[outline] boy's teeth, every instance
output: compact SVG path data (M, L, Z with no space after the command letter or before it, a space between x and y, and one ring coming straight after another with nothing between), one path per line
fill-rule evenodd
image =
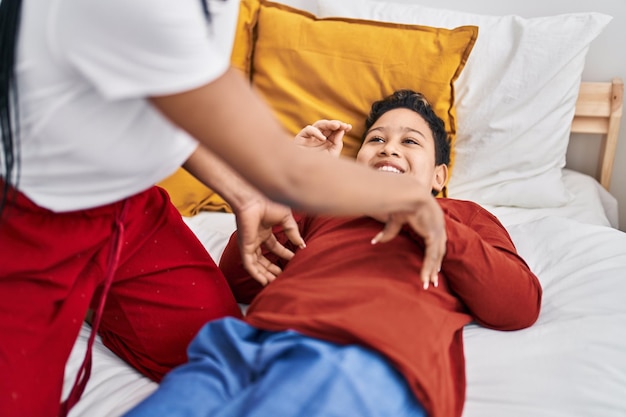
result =
M401 173L401 171L393 167L389 166L383 166L379 168L380 171L384 171L396 173Z

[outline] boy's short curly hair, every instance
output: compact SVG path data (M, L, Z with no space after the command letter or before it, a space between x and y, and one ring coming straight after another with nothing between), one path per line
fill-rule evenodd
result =
M445 125L442 119L436 115L430 104L423 94L409 89L401 89L388 96L381 100L377 101L372 104L370 112L365 122L365 131L362 138L363 141L367 133L372 126L382 115L391 110L399 108L405 108L414 111L424 118L428 124L432 132L435 144L435 159L436 165L444 164L449 166L450 160L450 139L445 129Z

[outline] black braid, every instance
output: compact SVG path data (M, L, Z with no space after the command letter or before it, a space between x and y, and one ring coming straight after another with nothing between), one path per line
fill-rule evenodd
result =
M203 10L206 18L209 23L211 20L211 15L207 0L201 0ZM221 0L224 1L226 0Z
M201 0L203 11L208 22L209 20L210 22L210 11L208 5L207 0Z
M0 0L0 127L2 139L2 159L1 164L3 168L1 175L4 180L0 192L0 219L1 219L12 184L17 189L19 174L19 149L18 114L18 95L15 74L15 65L17 38L19 26L22 0Z

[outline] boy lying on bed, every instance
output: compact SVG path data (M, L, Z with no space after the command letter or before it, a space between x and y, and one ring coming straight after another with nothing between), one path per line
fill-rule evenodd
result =
M243 321L229 317L209 323L201 330L189 347L189 362L166 375L158 390L128 416L209 416L214 417L415 416L444 417L461 416L465 394L465 378L462 327L472 321L496 330L517 330L532 325L539 315L542 291L537 279L517 253L507 233L495 217L472 202L438 198L446 217L447 251L439 277L432 286L419 280L425 242L407 227L391 242L372 244L369 239L380 229L380 222L370 217L340 218L295 215L307 247L303 249L292 248L297 254L287 263L267 252L265 260L284 267L278 278L265 286L252 279L241 264L235 233L231 238L220 264L239 302L251 304ZM378 170L427 179L436 195L446 183L450 149L444 126L422 95L405 89L373 104L357 161ZM301 130L295 142L339 156L342 137L351 126L337 121L320 121ZM288 239L276 229L279 241L289 247Z

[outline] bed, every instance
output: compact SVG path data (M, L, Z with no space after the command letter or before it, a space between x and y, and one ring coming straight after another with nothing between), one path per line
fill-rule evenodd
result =
M328 40L343 30L370 32L382 44L392 31L399 31L401 42L421 42L417 36L458 36L466 40L449 42L457 60L449 73L436 75L450 81L437 84L449 97L436 99L447 118L445 123L454 137L454 159L448 196L475 200L494 213L507 228L517 248L542 283L544 295L540 317L533 327L515 332L497 332L471 324L464 329L467 379L467 397L463 417L614 417L626 415L626 259L626 233L618 231L617 201L608 193L623 107L623 81L618 78L598 82L580 81L585 55L592 40L611 19L599 14L564 15L533 19L473 15L406 4L380 6L380 2L318 0L315 11L322 19L305 12L267 2L242 1L238 35L233 54L233 64L246 75L271 104L280 119L290 131L325 116L351 121L361 117L354 103L368 103L384 91L378 70L361 66L350 39L333 43L333 48L349 51L348 56L332 57L336 61L319 63L311 39L316 39L328 59ZM151 393L157 386L114 355L96 337L91 377L80 402L71 410L71 417L112 417L120 415ZM193 197L206 205L188 210L189 193L185 195L184 219L215 259L219 258L235 225L234 216L215 198ZM598 171L594 177L566 167L565 157L570 137L582 135L600 140ZM67 365L64 392L65 396L83 359L90 328L84 324ZM329 73L315 68L349 61L362 77L351 76L326 83ZM521 56L525 71L517 70L507 42L514 42L516 54L524 54L524 48L534 48L533 70ZM572 42L569 52L552 53L548 31L555 45ZM477 37L462 31L462 36L452 28L468 25L479 28ZM305 69L303 79L292 77L294 65ZM545 57L531 42L540 37ZM490 55L490 67L482 65L481 53ZM286 29L295 34L289 39L277 39ZM449 32L418 29L416 27L448 28ZM369 88L375 86L370 93L349 93L351 87L358 91ZM555 24L571 34L555 35ZM341 83L340 93L333 94L333 82ZM307 45L282 45L295 39ZM497 52L507 51L500 66ZM280 51L276 48L294 48L298 53ZM317 105L311 105L320 94L325 98ZM328 108L328 102L339 103L352 103ZM276 63L276 57L290 56Z

